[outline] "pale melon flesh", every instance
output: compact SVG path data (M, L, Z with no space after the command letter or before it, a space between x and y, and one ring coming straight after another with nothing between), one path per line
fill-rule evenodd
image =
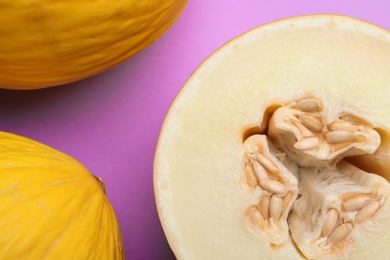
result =
M385 259L390 257L390 210L388 197L390 192L389 141L390 119L390 33L374 25L348 17L333 15L310 15L285 19L258 27L230 41L213 54L194 72L177 97L169 110L160 135L154 163L154 184L158 213L169 243L178 259Z

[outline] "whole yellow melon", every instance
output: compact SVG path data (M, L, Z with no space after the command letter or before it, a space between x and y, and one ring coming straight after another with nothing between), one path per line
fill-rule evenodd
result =
M152 43L172 25L186 4L187 0L148 0L144 1L132 0L103 0L81 1L61 0L57 1L49 0L36 1L22 0L18 1L0 0L0 88L13 89L37 89L70 83L107 70L130 57Z
M47 146L27 138L4 132L0 132L0 255L0 259L124 259L121 236L114 212L105 195L104 187L99 179L92 175L78 162L66 155Z

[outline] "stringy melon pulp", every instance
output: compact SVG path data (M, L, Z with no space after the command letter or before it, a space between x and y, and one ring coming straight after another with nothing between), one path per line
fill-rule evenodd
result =
M195 71L171 106L163 126L157 148L154 167L154 179L157 207L166 236L177 258L183 259L383 259L390 256L389 240L390 222L388 199L389 190L389 139L390 119L388 115L390 91L388 87L390 62L390 32L373 25L348 17L332 15L311 15L286 19L256 28L229 42L212 55Z

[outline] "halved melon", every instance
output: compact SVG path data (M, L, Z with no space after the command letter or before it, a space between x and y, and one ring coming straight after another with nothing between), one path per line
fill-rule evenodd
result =
M382 28L353 18L335 15L308 15L281 20L254 29L232 40L213 54L195 71L173 103L163 125L156 152L154 168L154 185L158 212L169 243L178 259L385 259L390 257L390 210L388 197L390 190L389 147L390 111L390 33Z

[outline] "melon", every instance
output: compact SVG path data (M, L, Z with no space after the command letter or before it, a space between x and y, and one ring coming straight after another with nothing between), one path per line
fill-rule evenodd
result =
M341 15L305 15L288 18L257 27L226 43L202 63L185 84L169 109L161 130L154 161L154 187L158 213L169 244L178 259L386 259L390 257L390 206L389 202L390 184L389 152L390 110L390 31L364 21Z
M67 84L105 71L119 64L145 48L159 38L176 20L186 4L188 0L148 0L144 1L132 0L108 0L76 1L64 0L54 1L48 0L36 1L22 0L18 1L0 0L0 36L0 88L21 90L28 89L37 89Z
M74 159L48 146L28 138L5 132L0 132L0 234L0 259L123 259L124 255L121 235L114 211L106 197L103 183L101 179L90 174L87 169Z

